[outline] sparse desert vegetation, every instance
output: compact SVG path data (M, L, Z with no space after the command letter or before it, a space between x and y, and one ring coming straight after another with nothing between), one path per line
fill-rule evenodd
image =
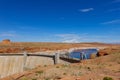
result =
M89 60L84 60L79 63L69 64L65 64L49 65L39 66L34 69L28 69L21 73L12 75L1 80L120 80L120 45L107 44L93 43L82 43L74 44L56 43L21 43L17 43L18 42L14 43L6 44L0 43L0 52L3 53L16 53L21 51L22 49L29 52L47 51L52 50L50 51L66 49L77 47L97 47L101 46L102 47L107 47L104 49L100 50L98 55L103 57L97 57L96 59L96 55L91 55L91 59Z
M47 43L43 42L11 42L13 41L9 42L7 40L7 44L6 41L2 41L4 42L0 42L0 53L19 53L25 51L29 52L33 52L48 51L52 51L61 50L73 48L78 47L82 47L80 48L85 47L108 47L109 45L109 48L115 47L120 45L115 45L100 43L53 43L45 42Z
M2 79L5 80L11 80L11 77L15 80L16 80L17 77L17 80L120 80L120 63L119 65L120 57L120 53L116 52L111 52L111 54L104 56L88 60L84 60L80 63L68 64L60 64L48 66L40 66L34 69L26 71L20 74L16 77L17 74L13 75L9 77Z

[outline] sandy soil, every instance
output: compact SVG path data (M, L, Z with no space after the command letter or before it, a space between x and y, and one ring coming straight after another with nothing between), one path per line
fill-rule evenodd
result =
M99 55L102 57L98 57L94 59L86 60L85 60L81 62L68 65L69 64L63 64L65 65L60 64L52 66L51 65L49 66L44 65L42 68L42 66L38 66L37 68L30 70L24 71L24 72L12 75L0 80L103 80L104 77L110 77L114 80L120 80L120 45L107 44L99 43L88 43L72 44L54 43L36 43L32 42L28 43L19 43L18 42L14 43L6 44L0 43L0 52L1 54L6 53L16 53L24 51L31 52L50 51L61 50L73 48L78 47L82 48L85 47L107 47L104 49L100 50Z
M112 51L111 54L108 55L95 58L96 59L85 60L79 63L69 64L70 65L66 64L63 64L65 65L60 64L52 66L48 66L44 65L42 68L42 66L38 66L37 68L31 70L25 71L25 72L13 75L10 76L0 80L103 80L104 77L109 77L113 79L111 80L120 80L120 51L119 53L120 48L116 47L112 48L108 48L108 50L106 49L102 51L106 51L108 52L109 50Z
M49 51L52 51L61 50L73 48L78 47L82 47L80 48L85 47L109 47L107 46L111 47L109 46L115 46L110 44L96 43L75 43L77 44L73 43L75 44L61 43L49 43L35 42L12 42L8 44L3 44L5 43L0 42L0 53L19 53L25 51L34 53L33 52Z

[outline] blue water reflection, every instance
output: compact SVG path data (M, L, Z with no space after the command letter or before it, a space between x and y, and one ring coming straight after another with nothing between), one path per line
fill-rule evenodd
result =
M82 50L76 50L70 53L69 56L69 57L74 58L78 58L79 60L81 56L80 55L82 52L86 54L86 58L89 59L90 59L90 54L94 54L92 53L97 54L98 52L98 50L96 49L86 49Z

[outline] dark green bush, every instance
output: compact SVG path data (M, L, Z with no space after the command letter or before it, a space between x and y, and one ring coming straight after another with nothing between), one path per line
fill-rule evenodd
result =
M35 78L31 79L34 80L38 80Z
M40 75L44 73L44 71L40 70L42 71L36 71L37 74L41 74Z
M103 80L113 80L113 78L109 77L104 77Z

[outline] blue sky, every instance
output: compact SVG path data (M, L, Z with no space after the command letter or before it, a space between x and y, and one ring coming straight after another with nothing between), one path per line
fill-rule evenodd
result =
M33 42L120 42L120 0L0 0L0 40L6 39L10 39L13 41L19 41L28 42L26 41Z

